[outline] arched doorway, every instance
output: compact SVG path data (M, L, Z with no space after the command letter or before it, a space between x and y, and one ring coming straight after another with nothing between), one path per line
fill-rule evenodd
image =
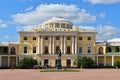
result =
M11 49L10 47L10 54L16 54L16 50L13 46Z
M106 52L112 52L112 51L111 47L107 47L106 50Z
M103 47L100 47L99 50L98 54L103 54Z

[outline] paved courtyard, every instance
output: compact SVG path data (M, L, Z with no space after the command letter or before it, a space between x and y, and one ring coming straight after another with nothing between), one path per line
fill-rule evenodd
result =
M120 78L120 69L80 69L80 72L40 72L40 70L21 70L17 69L13 70L7 69L4 70L3 68L1 71L0 69L0 80L119 80Z

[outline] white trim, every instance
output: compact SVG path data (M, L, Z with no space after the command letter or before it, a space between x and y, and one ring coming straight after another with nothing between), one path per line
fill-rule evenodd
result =
M8 56L8 67L10 67L10 56Z
M114 66L114 55L112 55L112 66Z
M78 48L77 43L78 45L77 40L77 36L75 36L75 54L78 54L78 51L77 50Z
M40 36L38 36L38 54L40 54Z
M54 35L52 39L53 41L52 40L53 45L52 49L52 53L53 55L55 51L54 50Z
M66 36L64 36L64 54L66 54Z
M106 66L106 54L104 57L104 66Z
M74 49L75 47L74 43L75 41L74 36L72 36L72 54L74 54Z
M61 36L61 53L63 53L63 44L62 46L63 42L63 36Z
M52 37L51 39L52 36L50 36L49 48L49 53L52 54L52 39L51 41Z

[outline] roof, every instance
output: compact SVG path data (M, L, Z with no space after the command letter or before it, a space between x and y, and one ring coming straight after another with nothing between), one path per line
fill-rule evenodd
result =
M46 20L48 21L43 22L43 24L47 23L58 22L67 22L73 24L71 22L66 20L61 17L51 17L53 18Z
M9 43L7 42L0 42L0 46L8 46Z
M115 38L113 39L107 40L107 42L120 42L120 38Z

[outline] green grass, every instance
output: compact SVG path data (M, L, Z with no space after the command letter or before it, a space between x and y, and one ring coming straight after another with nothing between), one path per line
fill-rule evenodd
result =
M75 70L66 69L62 70L42 70L39 72L79 72L79 70Z

